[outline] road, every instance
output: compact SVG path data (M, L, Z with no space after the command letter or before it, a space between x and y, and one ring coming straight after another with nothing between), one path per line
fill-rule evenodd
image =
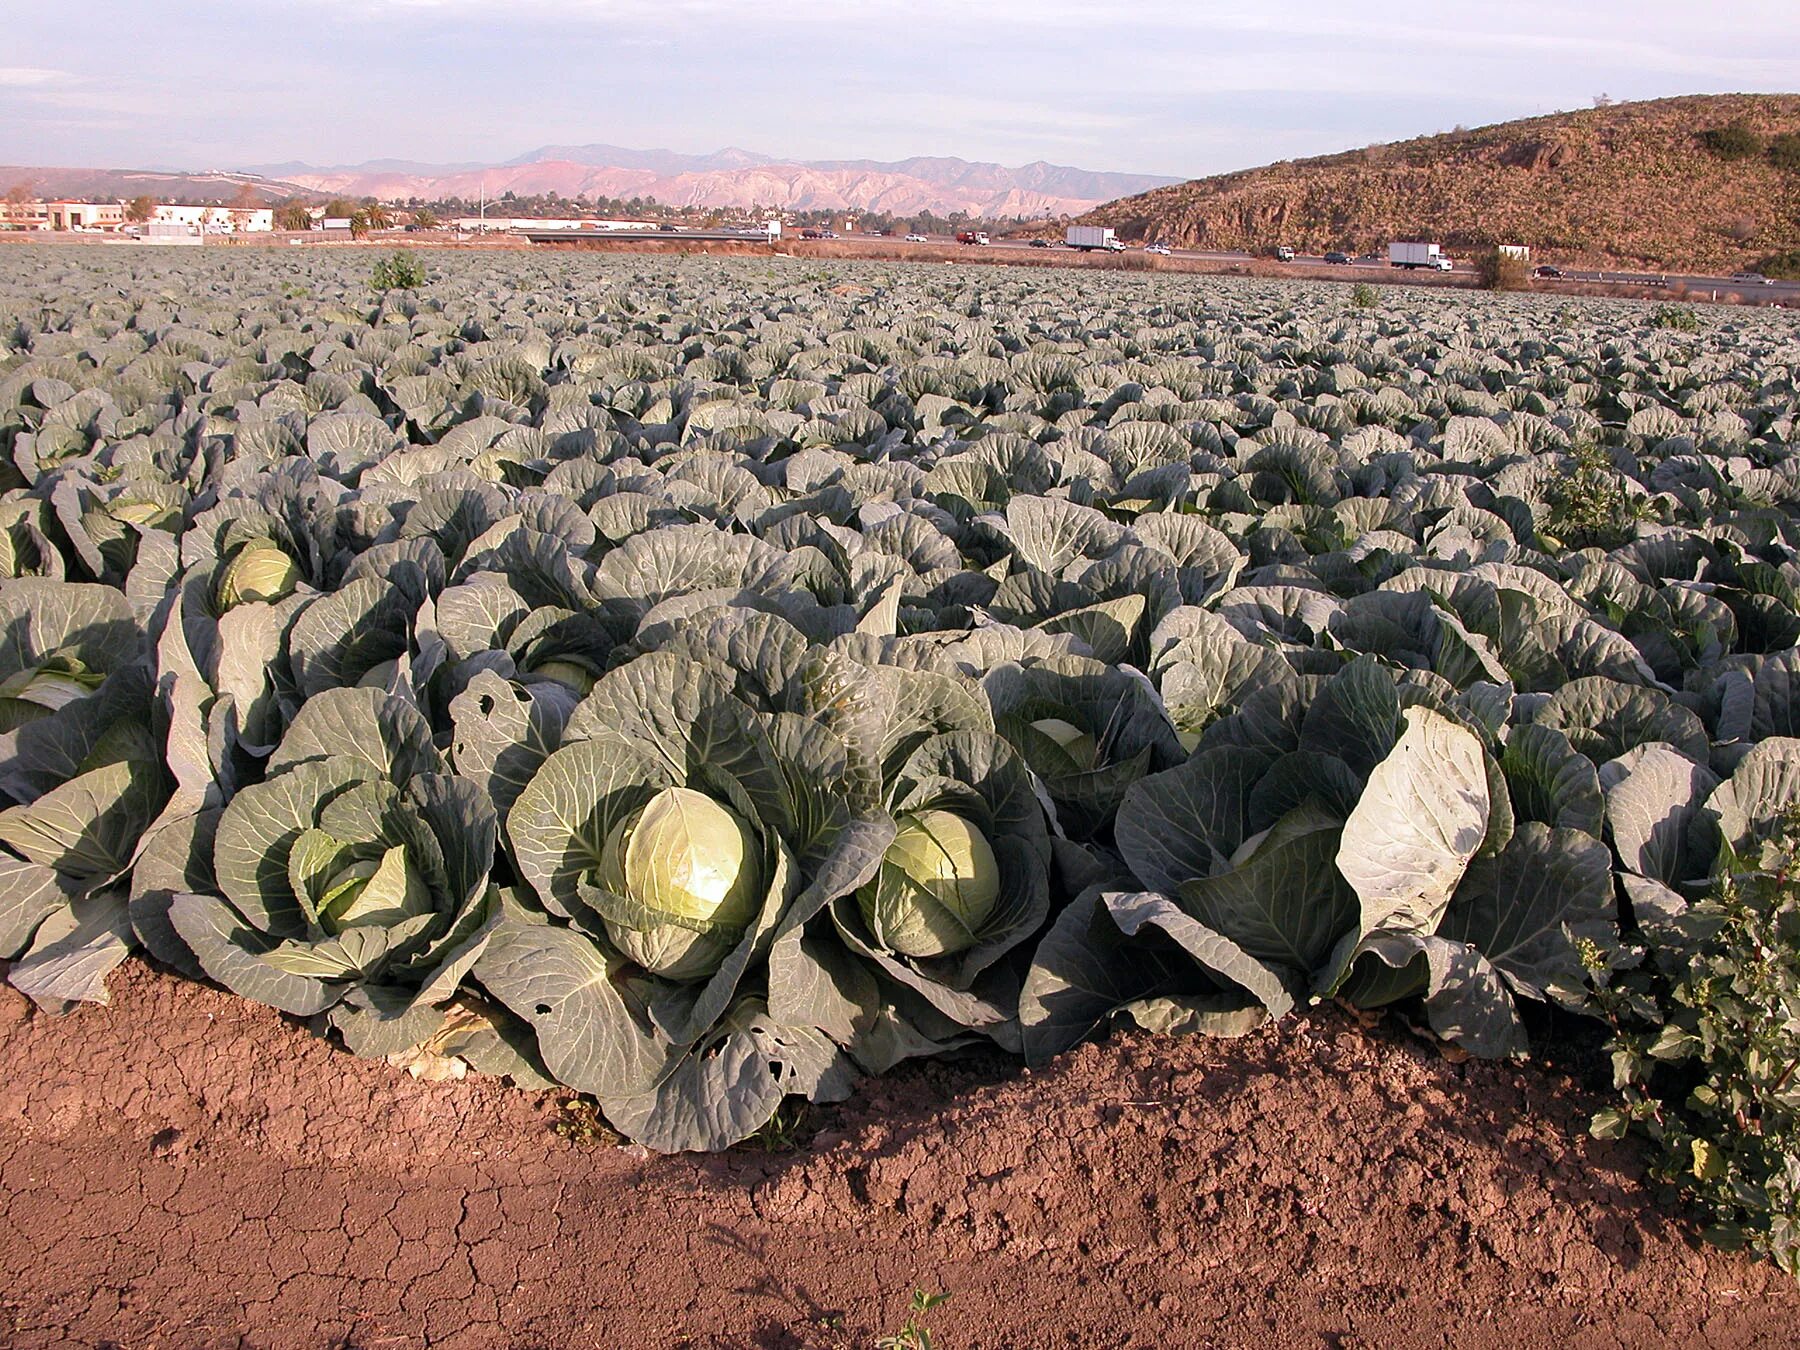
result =
M1565 269L1562 281L1573 283L1685 288L1696 298L1717 298L1734 292L1749 300L1800 301L1800 281L1773 281L1768 284L1738 282L1727 277ZM759 242L765 238L760 232L745 230L679 230L671 231L559 231L527 232L523 236L537 243L593 243L647 241L676 244L686 241ZM1385 258L1357 258L1342 264L1327 263L1322 256L1300 255L1281 265L1365 279L1397 275ZM1029 240L994 239L988 246L959 246L951 236L934 236L913 247L985 247L994 252L1071 253L1061 242L1037 249ZM1256 262L1258 256L1242 251L1172 249L1170 257L1226 265ZM850 234L835 237L840 242L906 249L909 243L898 236ZM1452 276L1473 277L1478 269L1468 261L1453 263ZM1538 278L1538 284L1553 293L1559 279Z

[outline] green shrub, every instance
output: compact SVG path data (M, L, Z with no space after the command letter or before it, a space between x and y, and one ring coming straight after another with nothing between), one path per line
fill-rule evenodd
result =
M1478 262L1479 275L1482 286L1487 289L1503 291L1522 290L1527 288L1530 276L1530 266L1525 258L1503 253L1496 247L1482 255Z
M1659 307L1652 315L1650 325L1655 328L1686 332L1695 332L1700 330L1700 321L1695 309L1685 306L1665 305Z
M1800 280L1800 249L1791 249L1784 252L1769 255L1758 261L1756 270L1766 276L1773 278Z
M1598 952L1586 952L1589 967L1605 984L1598 997L1615 1030L1610 1046L1620 1105L1596 1114L1591 1129L1602 1138L1636 1132L1651 1141L1653 1172L1705 1216L1704 1238L1726 1248L1752 1250L1800 1278L1800 889L1800 806L1790 806L1765 842L1746 845L1743 857L1726 848L1720 879L1706 898L1681 913L1646 924L1634 967L1607 982Z
M389 256L376 261L371 276L371 286L378 291L419 289L427 284L428 276L422 263L412 255L403 251L398 251Z
M1711 153L1722 160L1739 161L1752 158L1762 153L1765 148L1763 138L1740 120L1723 126L1709 129L1700 133L1701 144Z
M1793 171L1800 171L1800 132L1786 132L1771 138L1768 147L1769 160L1778 168Z
M1603 450L1589 444L1575 450L1573 471L1555 481L1548 491L1549 508L1541 529L1556 543L1568 548L1599 547L1605 549L1619 548L1633 536L1633 525L1647 513L1643 501L1628 494L1624 478Z
M1377 307L1380 303L1381 298L1378 290L1367 282L1359 282L1352 291L1351 300L1352 306L1361 309L1368 309Z

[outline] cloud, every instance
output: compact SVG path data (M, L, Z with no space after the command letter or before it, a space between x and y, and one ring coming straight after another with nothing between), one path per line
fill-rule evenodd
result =
M35 67L0 67L0 88L31 88L54 84L72 77L66 71Z
M1688 0L1511 0L1502 15L1486 0L1439 0L1400 26L1331 0L1139 0L1127 7L1068 0L841 0L223 0L80 0L79 4L7 6L8 67L0 67L0 159L30 162L356 163L373 157L459 162L507 160L540 144L595 142L705 152L733 142L776 157L893 159L928 153L1016 163L1047 157L1089 167L1193 175L1584 105L1601 89L1623 100L1708 92L1800 89L1800 8L1791 0L1744 0L1698 8ZM74 129L76 115L155 113L116 133Z

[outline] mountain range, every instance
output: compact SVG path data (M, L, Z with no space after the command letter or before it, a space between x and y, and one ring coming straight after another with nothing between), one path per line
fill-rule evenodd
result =
M962 212L985 219L1075 214L1118 197L1181 181L1163 176L1098 172L1038 162L1017 167L945 157L918 157L892 162L869 160L788 160L731 147L705 155L588 144L545 146L501 164L431 164L381 159L351 166L319 167L293 162L249 167L247 171L316 193L379 197L385 200L498 197L509 191L519 197L554 192L566 197L650 198L677 207L769 207L798 210L869 210L898 214Z

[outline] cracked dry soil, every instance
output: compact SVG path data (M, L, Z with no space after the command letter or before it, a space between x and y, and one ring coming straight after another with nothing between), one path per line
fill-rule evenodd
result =
M665 1159L567 1143L551 1132L561 1094L519 1092L487 1079L431 1086L335 1050L277 1013L131 963L114 978L114 1006L51 1019L0 993L0 1342L24 1350L108 1346L123 1350L722 1347L734 1350L839 1350L896 1329L914 1286L954 1295L930 1320L942 1350L1098 1347L1738 1347L1795 1345L1800 1289L1765 1265L1693 1247L1644 1187L1635 1153L1581 1134L1593 1102L1572 1080L1541 1069L1449 1062L1400 1031L1364 1032L1334 1013L1230 1043L1126 1036L1075 1051L1047 1070L1017 1076L989 1061L905 1069L816 1118L823 1129L796 1153Z

